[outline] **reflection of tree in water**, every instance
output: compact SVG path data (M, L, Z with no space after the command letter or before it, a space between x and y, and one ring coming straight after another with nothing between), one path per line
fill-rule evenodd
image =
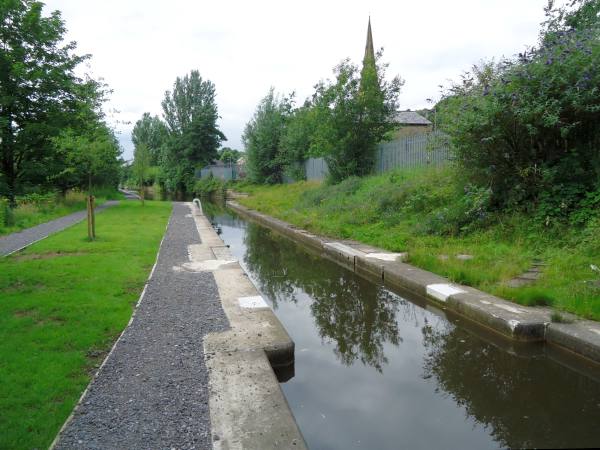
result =
M531 358L519 358L497 348L446 322L437 326L426 324L423 328L424 344L428 351L425 358L424 369L426 378L433 377L437 380L438 388L466 410L466 414L488 428L491 435L501 446L524 448L594 447L600 444L598 429L600 421L600 383L563 367L543 357Z
M257 279L261 291L270 297L276 307L278 302L297 302L297 294L300 288L314 299L311 310L322 338L334 342L336 346L335 353L344 364L351 365L357 360L380 371L387 360L384 354L384 344L387 342L398 346L400 339L396 317L399 306L405 302L396 295L361 278L320 257L309 255L287 239L271 234L269 230L249 223L244 241L248 249L244 260L250 270Z

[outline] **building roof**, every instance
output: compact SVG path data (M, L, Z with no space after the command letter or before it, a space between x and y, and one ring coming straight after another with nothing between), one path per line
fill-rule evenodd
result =
M432 122L431 122L416 112L412 111L398 111L395 116L395 120L398 124L405 125L421 125L423 126L432 125Z

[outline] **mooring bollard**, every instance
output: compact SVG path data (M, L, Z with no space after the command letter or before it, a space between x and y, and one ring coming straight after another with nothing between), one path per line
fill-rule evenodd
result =
M196 199L193 199L193 203L197 206L201 214L203 214L202 207L200 200L198 198L194 198Z

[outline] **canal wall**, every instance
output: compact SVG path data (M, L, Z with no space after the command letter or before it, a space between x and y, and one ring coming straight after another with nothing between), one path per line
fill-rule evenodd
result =
M600 364L600 323L592 321L575 319L572 323L555 323L551 321L551 312L549 308L521 306L470 287L452 283L445 278L406 263L407 255L402 253L391 253L381 249L354 241L329 239L298 228L288 223L245 207L233 201L228 201L227 206L244 216L277 231L287 237L305 245L313 250L364 277L375 278L393 290L408 290L419 295L443 309L451 311L501 335L505 338L519 342L530 343L545 342L591 361L596 364Z
M279 381L285 381L293 376L294 352L294 343L271 309L258 292L198 206L194 203L190 207L201 240L200 244L189 246L189 263L182 264L181 271L210 271L214 276L223 309L229 321L230 330L208 334L203 341L206 364L209 370L209 403L213 449L218 450L251 449L306 449L306 445L279 385Z

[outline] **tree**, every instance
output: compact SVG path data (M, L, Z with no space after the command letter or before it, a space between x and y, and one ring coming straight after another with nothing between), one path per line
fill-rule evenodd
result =
M229 164L235 164L242 154L243 153L238 150L227 147L224 147L219 150L218 155L218 159L223 162Z
M374 165L376 145L395 127L394 116L398 108L398 98L403 81L397 76L390 81L385 80L385 70L388 65L376 64L383 54L380 50L376 58L366 58L359 77L359 68L348 60L343 61L335 68L336 82L322 82L317 85L313 101L317 111L319 125L313 137L316 146L320 147L328 163L331 181L338 182L350 176L362 176L371 173Z
M61 159L57 160L51 140L67 127L75 127L82 116L93 110L102 96L97 83L92 80L82 80L74 75L74 68L88 57L72 55L76 45L72 42L63 44L65 28L59 12L55 11L47 17L42 16L43 3L31 0L6 0L0 3L0 187L4 187L11 203L15 204L15 194L24 183L39 184L48 183L47 176L49 168L60 168Z
M320 152L320 148L316 145L315 132L319 125L318 120L318 110L307 100L303 106L294 110L288 119L283 136L281 138L281 159L283 163L285 176L286 175L296 180L301 180L305 178L305 162L308 157L315 156L322 156Z
M138 143L134 151L134 156L133 171L136 179L138 183L142 205L144 205L145 192L145 188L144 183L147 176L150 165L151 159L151 155L148 146L144 143Z
M149 153L150 159L150 165L154 166L158 164L160 157L161 150L166 143L168 138L168 130L166 124L157 116L151 116L149 112L145 112L140 120L135 123L132 134L132 141L135 147L142 144L145 145Z
M218 113L215 96L215 86L211 81L202 79L198 71L193 69L190 74L176 80L173 87L173 91L167 91L162 103L163 115L169 131L170 137L160 161L170 189L175 190L192 191L195 180L195 171L217 157L217 151L225 136L219 129L217 125Z
M242 138L248 159L247 163L249 177L253 182L271 184L283 182L284 162L280 146L280 142L285 130L285 124L291 112L293 95L286 97L282 97L275 94L274 88L271 88L268 93L259 103L253 117L246 125Z

